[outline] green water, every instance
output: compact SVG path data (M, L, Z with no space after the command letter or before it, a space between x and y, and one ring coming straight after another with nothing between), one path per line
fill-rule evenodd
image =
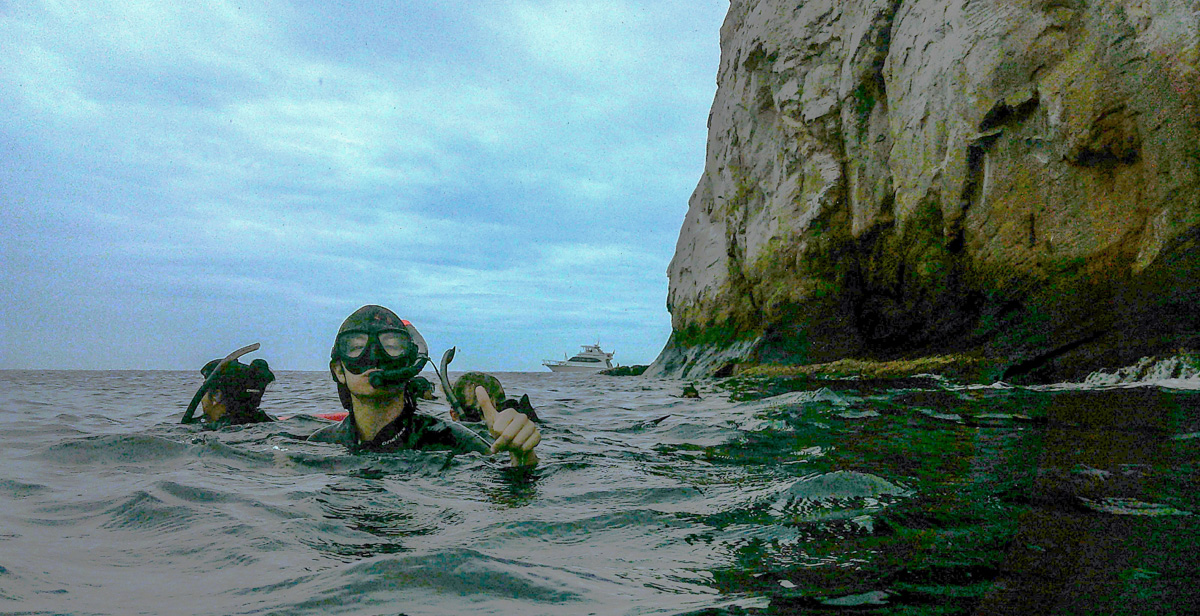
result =
M865 382L774 379L731 383L734 399L749 400L820 388L810 401L774 406L764 413L765 427L742 442L704 449L703 455L715 465L791 467L797 476L866 473L907 490L902 494L850 497L809 498L723 513L705 521L720 533L742 526L780 525L795 530L783 540L750 540L737 551L736 564L717 573L716 584L726 592L753 592L771 596L769 609L749 613L816 614L839 610L857 613L922 614L1187 614L1200 600L1195 583L1200 533L1197 463L1200 453L1200 395L1154 386L1110 388L944 388L918 381Z

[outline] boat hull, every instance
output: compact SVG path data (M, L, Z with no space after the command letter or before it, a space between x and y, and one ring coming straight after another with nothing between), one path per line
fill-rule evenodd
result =
M608 369L608 367L602 365L592 366L570 365L551 364L543 364L553 372L564 372L585 373L598 372L602 370Z

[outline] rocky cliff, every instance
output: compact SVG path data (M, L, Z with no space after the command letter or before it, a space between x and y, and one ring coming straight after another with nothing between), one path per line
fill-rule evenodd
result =
M709 130L706 169L690 201L669 273L673 336L648 373L698 376L722 372L742 363L813 363L849 357L886 359L955 352L993 359L1000 378L1060 379L1132 363L1142 356L1200 344L1200 0L733 0L721 33L722 56Z

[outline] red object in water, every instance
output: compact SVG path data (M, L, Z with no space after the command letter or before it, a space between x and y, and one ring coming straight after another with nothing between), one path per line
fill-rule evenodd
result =
M348 413L346 410L341 412L321 413L314 414L314 416L320 418L335 421L342 421L347 417Z

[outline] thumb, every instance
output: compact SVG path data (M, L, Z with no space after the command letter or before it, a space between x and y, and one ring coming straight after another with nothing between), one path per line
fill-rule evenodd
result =
M475 397L482 411L485 423L491 429L497 416L497 411L485 388L481 386L477 386L475 390Z

